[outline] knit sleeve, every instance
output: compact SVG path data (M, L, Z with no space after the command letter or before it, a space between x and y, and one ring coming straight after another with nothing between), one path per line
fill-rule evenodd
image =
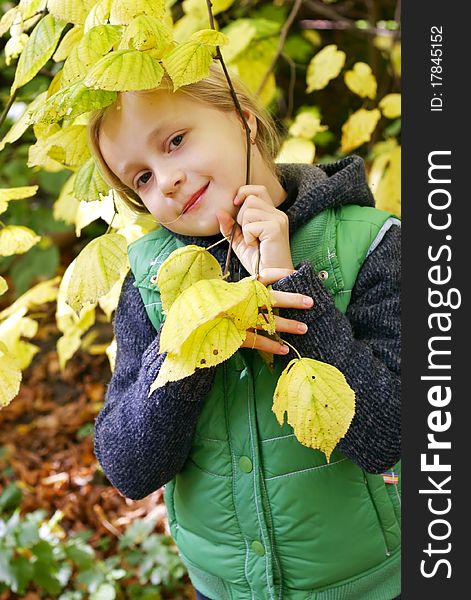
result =
M305 322L308 326L308 332L302 336L283 334L283 338L295 346L301 355L330 363L342 371L356 395L356 411L348 432L338 444L338 449L367 472L380 473L392 467L400 458L401 428L400 399L400 227L394 225L385 235L381 242L365 261L358 275L346 315L336 309L333 299L309 263L301 263L296 272L273 285L274 289L292 292L300 292L314 298L314 307L308 311L286 309L279 312L285 317ZM285 362L293 357L282 357Z
M132 499L139 499L148 495L172 479L182 467L189 453L196 423L205 398L214 378L214 368L198 370L195 374L182 380L168 384L156 390L148 397L150 388L166 355L158 353L160 332L156 332L148 318L139 292L134 286L134 277L130 273L125 280L116 312L114 325L117 344L117 352L115 368L105 396L105 404L96 418L94 438L95 453L108 479L122 494Z

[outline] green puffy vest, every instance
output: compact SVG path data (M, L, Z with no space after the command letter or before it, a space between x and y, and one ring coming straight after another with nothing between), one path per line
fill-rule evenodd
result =
M214 600L390 600L400 593L400 483L387 483L384 476L368 474L335 449L328 464L323 453L299 444L287 422L281 428L271 408L274 390L281 368L275 356L275 374L270 372L256 351L242 349L217 368L214 383L208 394L198 421L190 454L183 468L165 488L165 499L171 532L194 585L200 592ZM359 269L391 223L399 223L391 214L372 208L350 205L325 210L297 231L291 242L293 263L309 260L334 298L337 308L345 313ZM157 330L162 322L160 296L153 279L161 264L182 243L164 229L159 229L134 242L129 249L130 264L150 318ZM399 462L393 469L401 478Z

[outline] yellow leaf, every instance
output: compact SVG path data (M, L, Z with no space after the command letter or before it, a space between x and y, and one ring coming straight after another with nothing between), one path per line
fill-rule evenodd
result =
M78 316L71 307L66 303L67 295L67 291L70 281L71 276L75 268L76 258L67 268L62 278L57 297L56 320L58 328L64 335L57 341L57 349L60 367L62 370L67 362L81 346L81 338L95 322L95 304L82 310Z
M33 78L46 63L52 55L65 25L65 23L56 21L52 15L48 14L41 20L33 30L29 38L19 59L13 84L11 89L11 93L27 83Z
M6 318L18 310L24 308L25 312L34 307L40 306L46 303L54 301L57 297L57 285L59 281L59 277L55 277L55 278L42 282L34 286L21 296L12 304L0 313L0 319Z
M228 43L229 39L224 33L219 32L212 29L204 29L196 32L192 34L191 39L201 43L207 46L222 46Z
M101 0L94 5L91 9L85 21L84 28L85 33L86 33L93 28L100 25L108 24L111 7L112 0Z
M8 351L5 345L0 341L0 379L3 383L0 387L0 408L8 405L15 397L19 393L21 378L21 371L15 358Z
M8 287L8 285L5 279L1 276L0 277L0 295L2 295L7 291Z
M88 13L91 8L95 4L96 0L48 0L47 7L50 13L54 15L58 19L80 25L83 25L86 19Z
M230 64L230 72L234 72L254 94L258 92L258 89L268 69L270 64L268 55L261 59L257 59L251 58L249 53L245 52L234 62ZM258 99L261 104L266 107L272 102L276 94L276 82L273 73L270 74L261 91L258 95Z
M400 42L396 42L393 47L391 53L391 60L393 67L394 71L399 78L401 75L401 44Z
M355 412L355 394L348 384L343 374L333 366L313 359L303 358L292 360L280 376L274 394L273 410L281 426L284 421L284 414L287 413L287 421L293 428L295 434L300 443L312 448L319 449L324 452L328 461L333 450L339 441L347 432Z
M260 282L252 277L248 277L236 283L230 284L245 290L245 296L243 301L226 311L226 315L230 316L239 329L243 331L253 327L258 324L264 330L271 334L275 334L275 321L272 309L272 300L269 289ZM259 310L263 306L266 310L263 316L259 314Z
M77 199L87 201L97 200L109 193L109 187L105 182L93 157L91 157L79 168L74 184L74 195Z
M65 61L70 54L73 49L83 37L84 32L83 26L76 25L67 32L62 39L59 44L52 58L56 62L60 62Z
M23 226L16 226L13 225L0 228L0 256L11 256L11 255L24 253L40 241L41 237L35 234L35 232L28 228Z
M23 134L32 122L32 115L44 102L48 92L43 92L33 100L16 122L15 122L11 128L0 142L0 152L4 148L7 143L12 143L18 140Z
M289 138L283 142L276 160L277 163L304 163L309 164L313 163L315 155L315 144L310 140L299 138Z
M67 302L77 313L87 304L95 304L100 297L108 293L112 287L120 277L123 270L128 268L126 239L118 234L104 234L90 242L81 252L77 258L67 291Z
M90 154L88 145L87 130L86 125L72 125L65 126L58 131L50 135L40 138L34 145L29 148L29 154L28 167L39 166L47 167L49 158L65 167L72 169L79 167L89 158Z
M359 109L349 117L342 127L342 139L341 148L342 152L348 152L360 146L371 139L371 136L380 118L381 114L378 109L369 110L363 109Z
M252 19L237 19L224 28L224 32L228 39L228 44L221 49L224 61L228 63L232 61L244 51L245 51L256 35L257 31Z
M208 16L206 10L206 14L192 13L183 15L175 24L173 28L173 34L174 40L180 43L188 41L188 40L192 34L201 29L207 27L208 23Z
M97 219L101 218L110 224L115 212L112 197L107 195L103 200L91 201L81 201L79 204L75 219L76 226L75 231L77 237L79 237L83 228Z
M204 279L222 279L222 270L216 258L203 248L195 245L188 245L177 249L171 253L167 259L163 262L158 271L156 283L160 291L163 311L167 311L179 295L189 287L198 281Z
M28 34L22 33L15 36L10 37L10 38L5 45L4 50L5 58L5 62L7 66L21 54L29 38Z
M399 217L401 214L401 147L397 146L391 153L383 174L375 191L376 204L377 208L391 212Z
M344 77L346 85L348 86L350 90L361 97L367 97L373 99L376 97L377 89L377 83L375 78L369 65L363 62L358 62L353 66L353 70L347 71Z
M331 44L326 46L313 57L308 65L307 74L307 92L323 89L331 80L337 77L344 65L346 57L344 52L338 50L336 44Z
M61 220L68 224L74 224L76 219L77 212L80 202L74 195L73 191L75 178L76 174L74 173L65 183L62 188L59 196L53 206L53 215L55 220Z
M115 366L117 349L117 345L116 338L113 338L112 342L109 344L106 350L106 353L109 361L110 367L111 372L114 372Z
M238 350L246 336L246 332L240 330L229 317L219 317L203 324L194 331L183 344L180 353L176 355L172 353L167 354L156 379L150 388L149 395L156 389L171 381L175 381L188 376L195 372L196 368L206 368L217 365L226 360Z
M291 136L304 138L310 140L318 133L325 131L329 128L327 126L321 125L321 121L319 117L315 115L310 111L303 111L298 114L289 129L289 133Z
M183 9L186 14L199 14L207 17L208 13L206 0L184 0L182 4L183 4ZM214 16L228 9L234 2L234 0L213 0L211 4L212 4L212 12Z
M161 59L164 54L168 50L172 40L172 31L166 24L154 16L139 15L128 25L123 36L119 49L133 49L142 51L151 49L155 50L153 54L154 58Z
M99 298L98 303L101 308L105 314L108 320L110 320L113 312L114 312L118 304L120 294L124 280L128 272L128 269L124 269L122 272L120 277L107 294Z
M183 344L198 327L218 317L223 316L246 299L252 291L246 287L232 284L219 279L199 280L181 293L176 299L171 306L161 332L160 345L160 351L178 354Z
M65 87L73 83L82 81L91 68L103 58L121 39L121 27L110 25L99 25L89 30L86 34L74 48L65 62L63 67L62 86Z
M0 214L6 211L8 207L8 201L15 200L24 199L35 195L39 186L26 186L24 187L10 188L6 188L0 189Z
M125 49L111 52L95 64L84 80L85 86L111 91L126 91L152 89L159 86L164 73L160 63L148 53Z
M397 93L391 93L383 97L379 103L379 107L386 118L394 119L401 116L401 94Z
M128 25L137 16L141 14L162 18L166 10L165 0L134 0L131 2L128 0L111 0L110 21L113 24Z
M15 358L20 369L22 370L28 367L33 357L38 351L38 347L22 340L21 337L26 337L31 338L37 333L38 323L32 319L24 316L26 310L23 306L0 323L0 338L7 349Z
M19 6L14 6L5 12L0 19L0 37L2 37L18 19L21 19L21 15L19 13Z
M182 86L198 81L208 76L210 66L212 62L212 54L209 48L203 44L197 41L188 41L179 45L163 58L162 63L170 77L173 83L174 92Z

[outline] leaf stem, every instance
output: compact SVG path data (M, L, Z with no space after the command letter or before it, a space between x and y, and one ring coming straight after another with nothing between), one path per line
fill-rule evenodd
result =
M213 248L225 241L226 241L230 240L224 236L224 237L213 244L211 245L207 248L205 249L208 251Z
M302 358L300 354L295 347L285 340L281 338L279 338L281 342L282 342L291 348L297 354L298 358L299 359L301 360Z

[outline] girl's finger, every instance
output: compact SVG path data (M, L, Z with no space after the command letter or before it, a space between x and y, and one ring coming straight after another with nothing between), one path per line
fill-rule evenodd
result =
M274 316L275 322L275 327L277 332L284 333L288 333L298 335L302 335L306 333L308 328L306 324L299 321L288 319L276 315ZM261 324L258 329L262 329Z
M245 341L242 343L241 347L244 347L253 349L260 350L274 354L282 355L286 355L289 351L289 347L282 344L276 341L261 335L248 331Z
M272 306L281 308L285 308L308 309L313 307L314 303L313 299L311 297L303 295L303 294L279 291L271 290L270 291L272 299Z
M244 185L239 188L234 201L234 205L239 205L243 204L248 197L252 196L259 199L266 204L273 206L274 205L266 187L258 185Z

